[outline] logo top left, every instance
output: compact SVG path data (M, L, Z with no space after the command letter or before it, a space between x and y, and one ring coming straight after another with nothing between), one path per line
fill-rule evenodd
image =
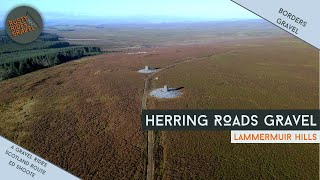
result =
M43 29L43 22L41 16L34 8L26 6L21 6L12 10L8 15L6 19L5 25L6 31L9 37L14 41L21 44L25 44L30 43L36 40L40 35Z

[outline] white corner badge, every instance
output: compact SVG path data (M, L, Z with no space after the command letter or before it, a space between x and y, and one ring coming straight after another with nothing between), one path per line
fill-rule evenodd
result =
M15 144L0 136L0 171L1 177L0 179L29 180L78 180L78 178L67 172L61 169L49 162L36 155L21 147Z
M297 1L287 0L231 0L235 3L243 7L277 26L282 29L303 40L304 41L317 48L320 49L320 25L319 14L320 0Z

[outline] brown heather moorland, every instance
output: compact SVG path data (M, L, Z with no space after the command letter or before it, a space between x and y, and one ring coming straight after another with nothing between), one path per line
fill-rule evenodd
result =
M62 28L73 28L64 30L59 27L50 27L51 31L64 37L66 41L81 45L94 45L106 50L123 51L114 53L88 57L0 82L0 134L36 154L83 179L146 179L146 146L147 138L141 127L141 100L143 95L145 75L135 72L146 65L161 68L180 62L191 60L157 74L158 80L151 80L153 89L167 84L172 87L184 87L182 97L171 100L160 100L148 98L148 109L242 109L246 108L262 109L279 108L283 109L318 108L318 51L296 39L290 38L283 32L266 23L244 21L246 22L228 22L201 24L159 25L132 27L115 27L67 26ZM230 131L221 132L155 132L155 174L158 179L318 179L318 146L306 144L269 145L257 144L230 144ZM148 52L143 54L133 54L137 52Z
M145 153L146 147L144 134L141 128L140 114L141 110L141 101L146 75L135 72L145 65L161 68L170 64L190 58L209 56L213 54L228 51L235 48L233 43L183 46L135 50L138 51L147 51L147 54L127 54L123 52L88 57L49 68L33 72L25 75L0 82L0 134L36 154L79 177L83 179L128 179L132 178L141 179L145 177Z
M152 80L153 89L167 84L173 87L183 87L183 96L179 98L170 100L161 100L150 98L148 103L150 109L319 109L319 51L294 38L282 38L251 43L235 43L236 46L248 48L216 56L210 56L174 67L158 75L158 80ZM230 144L230 131L210 132L195 132L162 132L157 136L158 150L157 155L161 159L155 172L159 178L168 179L319 179L319 145L313 144Z

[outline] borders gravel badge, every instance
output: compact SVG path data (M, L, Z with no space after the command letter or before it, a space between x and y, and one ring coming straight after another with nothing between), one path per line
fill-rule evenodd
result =
M39 13L34 9L30 7L26 6L19 6L12 10L8 15L5 23L6 31L9 37L14 41L21 44L25 44L30 43L36 40L40 35L43 29L43 22L41 17Z

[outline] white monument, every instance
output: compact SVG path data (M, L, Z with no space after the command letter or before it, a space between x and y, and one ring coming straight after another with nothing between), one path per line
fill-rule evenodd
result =
M169 90L167 85L164 85L164 89L163 87L164 92L168 92Z

